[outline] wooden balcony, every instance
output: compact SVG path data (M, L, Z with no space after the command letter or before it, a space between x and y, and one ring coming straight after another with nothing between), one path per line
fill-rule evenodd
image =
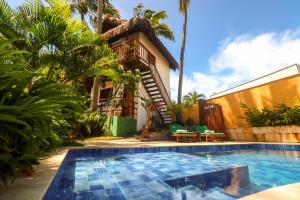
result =
M150 66L155 66L156 62L155 56L142 44L136 39L131 39L116 45L111 46L112 51L118 55L121 62L127 67L131 69L138 69L141 71L145 71L149 70Z
M100 112L104 115L111 116L109 115L117 116L121 116L134 117L137 113L137 105L136 107L137 102L136 101L135 103L133 98L120 97L116 97L108 101L107 99L103 99L99 100L99 103L97 107Z

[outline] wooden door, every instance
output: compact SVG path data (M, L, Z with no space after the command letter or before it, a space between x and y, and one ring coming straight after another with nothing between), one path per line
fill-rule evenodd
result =
M217 132L222 132L226 134L226 129L223 116L222 108L220 105L216 104L209 103L205 101L201 101L203 102L199 102L200 122L200 123L205 125L209 128L207 129L213 130Z

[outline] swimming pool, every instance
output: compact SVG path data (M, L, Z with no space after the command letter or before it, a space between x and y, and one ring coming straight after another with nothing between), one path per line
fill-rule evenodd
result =
M273 187L296 182L300 182L300 145L243 144L245 145L225 145L162 147L136 148L90 149L78 149L69 151L43 199L146 199L220 199L225 200L234 199Z

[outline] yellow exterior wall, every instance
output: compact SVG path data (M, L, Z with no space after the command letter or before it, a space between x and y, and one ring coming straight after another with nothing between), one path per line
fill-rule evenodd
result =
M156 60L156 67L158 71L166 89L170 97L170 85L169 64L167 60L160 52L149 40L144 34L140 32L139 35L139 41L155 56Z
M182 111L182 119L184 124L186 124L188 119L189 119L189 118L193 120L193 122L195 125L200 123L199 112L199 108L198 104L194 104L190 109L184 108Z
M222 106L226 129L246 127L248 126L245 120L240 118L243 116L244 110L240 107L241 103L260 108L267 107L271 107L276 104L284 103L290 106L300 103L300 75L296 75L294 76L279 80L255 87L247 89L237 92L208 100L208 102L218 104Z

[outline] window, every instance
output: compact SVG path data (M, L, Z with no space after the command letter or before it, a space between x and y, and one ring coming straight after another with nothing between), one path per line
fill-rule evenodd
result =
M112 88L107 88L105 89L101 89L100 92L99 97L99 101L104 100L109 98L112 92Z

